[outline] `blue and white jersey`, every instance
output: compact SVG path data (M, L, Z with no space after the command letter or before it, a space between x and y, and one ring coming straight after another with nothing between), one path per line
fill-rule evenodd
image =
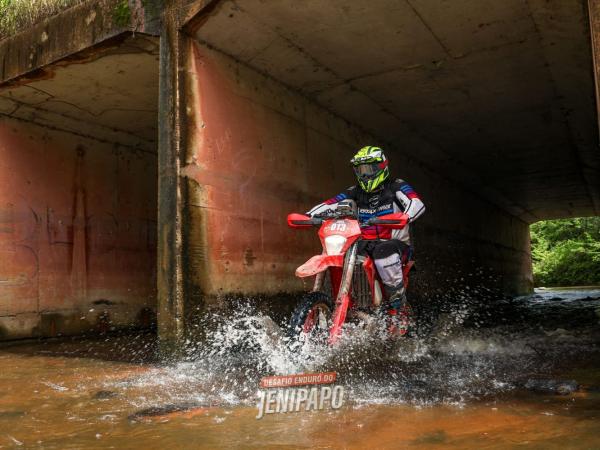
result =
M367 193L357 186L352 186L341 193L312 208L307 214L312 215L336 209L339 202L348 199L354 200L357 204L359 220L363 222L375 217L393 213L402 212L410 217L409 225L399 231L375 225L363 228L362 239L397 239L411 245L409 231L410 224L424 213L425 206L419 196L410 184L400 179L391 181L387 180L377 192Z

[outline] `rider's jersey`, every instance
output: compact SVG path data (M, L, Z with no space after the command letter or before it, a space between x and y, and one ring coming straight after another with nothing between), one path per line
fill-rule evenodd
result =
M325 213L330 210L335 210L340 201L348 199L354 200L357 205L360 222L366 221L371 218L393 213L402 212L410 216L409 224L423 214L425 207L419 196L408 183L400 179L393 180L388 179L379 190L368 194L358 186L352 186L341 193L312 208L307 214L312 215ZM410 245L409 225L400 230L374 225L362 229L362 239L398 239Z

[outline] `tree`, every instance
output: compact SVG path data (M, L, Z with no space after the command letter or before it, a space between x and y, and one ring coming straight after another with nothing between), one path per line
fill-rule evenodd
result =
M586 218L552 220L538 222L530 226L534 281L535 286L568 286L600 284L600 217L586 217Z

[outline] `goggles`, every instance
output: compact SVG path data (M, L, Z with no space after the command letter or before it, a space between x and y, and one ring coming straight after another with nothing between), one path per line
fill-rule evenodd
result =
M368 163L356 165L353 167L355 174L359 177L371 177L379 173L385 167L385 163L379 162L374 162L372 163Z

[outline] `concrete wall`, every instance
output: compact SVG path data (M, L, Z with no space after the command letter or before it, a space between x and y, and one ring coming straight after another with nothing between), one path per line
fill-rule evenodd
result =
M312 204L322 201L321 195L334 193L352 182L347 160L360 135L355 130L272 80L242 66L222 55L194 43L190 58L190 96L188 123L190 136L188 161L182 172L191 180L189 201L192 218L191 262L197 270L193 278L207 294L230 293L272 293L299 289L303 285L291 276L297 264L304 256L317 250L317 239L312 231L292 231L284 224L288 212L307 210Z
M284 221L288 212L307 210L314 204L337 193L354 182L348 161L357 148L367 143L385 145L385 136L376 139L321 108L272 79L253 70L231 58L198 43L192 43L188 67L188 157L181 174L189 178L188 215L188 266L194 291L210 296L233 293L266 294L304 289L302 285L293 275L296 266L320 249L315 231L297 231L288 229ZM393 175L408 179L421 194L428 207L427 213L417 224L416 237L421 275L421 291L444 289L446 282L456 285L462 277L477 273L479 280L512 293L526 291L531 285L528 225L485 201L475 192L469 192L412 159L409 154L420 149L389 149Z
M106 331L114 326L149 325L156 300L156 153L132 149L43 127L3 116L0 122L0 339L80 333L87 330Z

